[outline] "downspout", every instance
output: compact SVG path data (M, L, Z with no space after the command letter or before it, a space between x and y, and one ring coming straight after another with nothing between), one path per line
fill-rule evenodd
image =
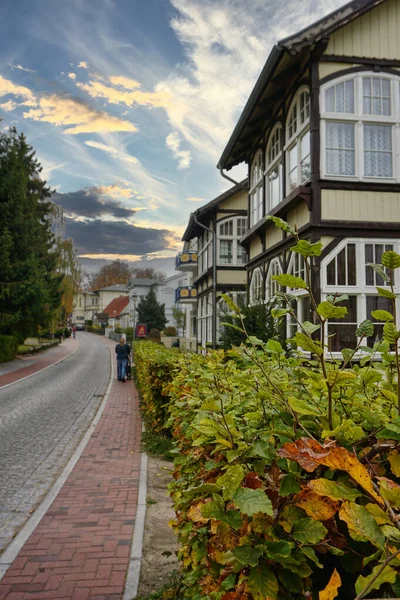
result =
M198 226L212 234L212 258L213 262L212 267L212 349L215 350L216 348L216 337L217 315L216 305L217 295L217 267L216 260L217 256L216 247L216 236L214 231L208 227L198 221L196 214L192 212L194 221Z
M242 188L247 190L247 186L244 184L240 182L238 182L224 173L223 167L219 167L219 169L221 176L229 181L235 185L238 186L242 187Z

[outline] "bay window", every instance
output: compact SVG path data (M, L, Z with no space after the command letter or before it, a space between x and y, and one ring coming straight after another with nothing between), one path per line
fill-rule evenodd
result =
M389 74L380 75L360 72L327 83L321 89L321 176L357 180L400 180L400 171L396 172L394 157L398 151L400 144L398 131L400 122L400 100L399 77Z
M265 291L265 299L268 300L274 297L279 289L279 284L271 277L282 274L282 269L281 264L278 258L274 258L270 263L267 274L266 278Z
M210 231L206 231L199 237L198 244L198 273L199 275L203 273L209 269L212 265L212 235Z
M254 305L260 303L262 300L262 285L263 279L261 270L262 269L258 268L253 271L251 278L250 289L250 304Z
M375 286L386 287L390 284L368 264L380 264L383 253L391 250L400 251L400 241L396 240L390 243L386 240L352 239L344 239L328 256L324 258L321 264L321 285L322 299L335 294L347 294L350 298L339 304L347 307L347 314L344 319L330 319L326 325L326 333L329 352L339 352L344 348L356 348L358 341L356 333L359 324L366 319L374 321L374 334L363 341L363 345L371 347L382 338L383 324L372 317L371 313L376 310L381 309L392 312L392 300L379 296ZM394 284L396 293L398 293L400 282L395 279Z
M265 173L266 189L266 211L267 213L281 202L283 193L282 182L282 126L278 123L272 131L267 145L266 158L266 169Z
M259 150L254 158L251 169L250 184L250 226L254 225L263 217L263 184L264 180L263 165L263 155L261 150Z
M246 217L232 217L218 224L218 243L219 247L218 260L218 265L226 265L241 266L246 264L247 260L247 254L245 250L240 244L239 240L246 230Z
M286 154L287 174L287 188L289 192L310 179L311 172L310 157L310 134L309 129L310 101L308 89L302 87L297 93L290 108L286 127L287 135L287 143L285 147Z

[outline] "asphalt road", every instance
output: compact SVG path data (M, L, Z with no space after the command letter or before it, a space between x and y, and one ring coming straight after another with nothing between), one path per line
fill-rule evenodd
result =
M51 487L73 453L97 412L107 388L110 377L110 351L96 335L78 332L80 346L75 353L55 366L0 391L0 553L4 550L38 504Z

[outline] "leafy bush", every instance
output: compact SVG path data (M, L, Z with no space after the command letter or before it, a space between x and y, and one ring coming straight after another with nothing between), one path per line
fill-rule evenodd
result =
M128 337L132 338L133 336L133 327L126 327L124 330L125 333L127 337Z
M0 363L9 361L14 359L16 355L19 343L18 337L5 335L0 335Z
M271 314L271 309L276 305L272 302L251 305L247 305L240 297L237 304L240 309L240 313L245 320L246 328L246 332L242 329L240 321L239 315L228 308L220 311L221 330L220 339L220 346L227 350L234 346L238 346L246 340L246 334L255 336L266 343L270 339L285 340L281 325Z
M164 335L168 337L172 337L177 335L177 332L175 327L173 326L169 326L164 329L163 334Z
M62 329L57 329L54 333L54 337L57 339L61 339L61 338L64 334L64 330Z
M175 525L181 543L182 581L181 598L221 600L299 600L307 597L316 600L360 600L364 598L399 596L400 592L400 391L398 340L400 335L391 312L375 311L372 316L384 324L382 340L372 349L362 344L373 335L374 324L365 320L356 331L359 341L356 350L343 350L342 361L326 361L324 332L326 321L345 317L344 297L333 296L317 305L312 297L317 322L302 322L291 343L299 348L288 357L278 341L263 342L251 335L240 348L210 353L206 356L184 355L168 389L171 399L169 425L176 441L175 476L171 491L177 517ZM292 250L305 257L307 281L288 275L274 276L280 286L301 287L310 294L311 257L321 254L321 245L301 240L288 224L274 217L275 223L297 239ZM385 288L378 288L379 294L392 300L394 315L396 297L393 287L393 271L400 267L400 254L384 252L381 266L373 266L385 280ZM273 318L294 317L293 298L284 291L277 295L283 306L274 309ZM354 364L355 353L362 351L361 364ZM232 311L240 311L230 300Z
M119 326L118 326L114 328L115 333L120 334L124 332L124 330Z
M71 331L68 327L64 328L63 333L65 339L69 338L71 335Z
M168 415L166 406L169 400L168 391L168 386L172 379L172 375L174 370L177 366L180 354L178 350L172 349L167 350L163 345L159 345L148 341L134 342L135 377L142 401L141 404L142 412L147 428L157 432L169 429L166 424Z

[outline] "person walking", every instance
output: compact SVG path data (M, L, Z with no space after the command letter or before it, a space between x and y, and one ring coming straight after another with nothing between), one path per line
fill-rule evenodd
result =
M117 377L119 381L125 382L126 367L127 365L130 353L130 346L126 343L124 338L122 337L119 342L115 347L115 351L117 355Z

